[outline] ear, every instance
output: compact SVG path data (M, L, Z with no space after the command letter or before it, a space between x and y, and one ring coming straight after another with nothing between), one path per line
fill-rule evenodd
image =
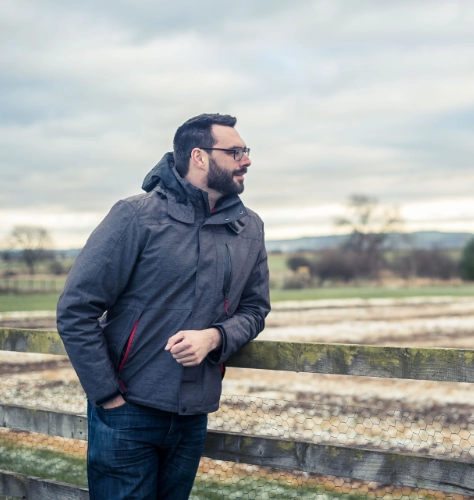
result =
M201 170L205 170L206 169L207 159L207 154L202 150L198 148L194 148L191 152L190 159L192 164L196 167Z

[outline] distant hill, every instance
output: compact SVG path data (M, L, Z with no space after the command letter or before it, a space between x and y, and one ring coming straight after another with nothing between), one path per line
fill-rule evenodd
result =
M422 231L411 233L391 233L387 239L384 247L392 249L459 249L463 248L470 239L474 238L474 233L456 233L433 231ZM330 248L334 248L342 244L349 237L346 235L330 235L326 236L304 237L295 239L281 240L266 240L266 247L268 252L283 252L316 251Z
M69 258L73 258L75 259L78 255L80 253L81 249L67 249L69 250L65 250L57 251L64 255L64 257Z
M432 231L421 231L412 233L391 233L386 242L385 247L392 249L408 249L412 248L421 249L462 249L470 239L474 238L474 233L455 233ZM329 235L327 236L303 237L302 238L282 240L266 240L266 247L268 252L281 252L316 251L325 249L338 247L347 239L348 235ZM81 249L70 249L66 250L53 250L54 253L64 258L76 258ZM14 255L19 254L19 251L12 251Z

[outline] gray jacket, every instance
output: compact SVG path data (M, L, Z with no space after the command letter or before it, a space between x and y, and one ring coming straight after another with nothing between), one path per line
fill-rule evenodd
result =
M265 318L270 309L269 294L269 280L262 221L255 213L245 208L238 196L222 198L213 213L209 212L207 194L181 178L174 168L172 154L168 153L145 179L144 189L150 192L119 201L92 234L75 262L58 303L57 324L67 352L91 403L99 406L121 392L130 401L168 411L184 414L208 413L217 410L221 389L221 375L220 364L263 330ZM223 337L221 350L211 352L198 367L183 367L164 348L169 338L180 330L201 330L213 326L219 327Z

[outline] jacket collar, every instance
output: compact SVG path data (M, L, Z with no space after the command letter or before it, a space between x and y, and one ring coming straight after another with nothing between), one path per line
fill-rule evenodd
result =
M246 227L243 219L248 213L238 195L220 198L212 214L209 210L208 196L206 192L193 185L181 177L175 169L173 153L168 152L145 177L142 187L146 192L155 191L160 192L168 198L168 214L175 219L184 223L194 224L196 211L204 211L207 218L206 223L215 224L227 224L231 230L238 234Z

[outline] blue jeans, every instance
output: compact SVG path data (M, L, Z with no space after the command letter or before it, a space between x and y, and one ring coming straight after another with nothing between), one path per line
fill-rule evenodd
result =
M206 438L207 418L206 414L184 416L128 402L120 407L106 410L88 405L88 472L90 500L152 500L163 499L184 500L189 498Z

